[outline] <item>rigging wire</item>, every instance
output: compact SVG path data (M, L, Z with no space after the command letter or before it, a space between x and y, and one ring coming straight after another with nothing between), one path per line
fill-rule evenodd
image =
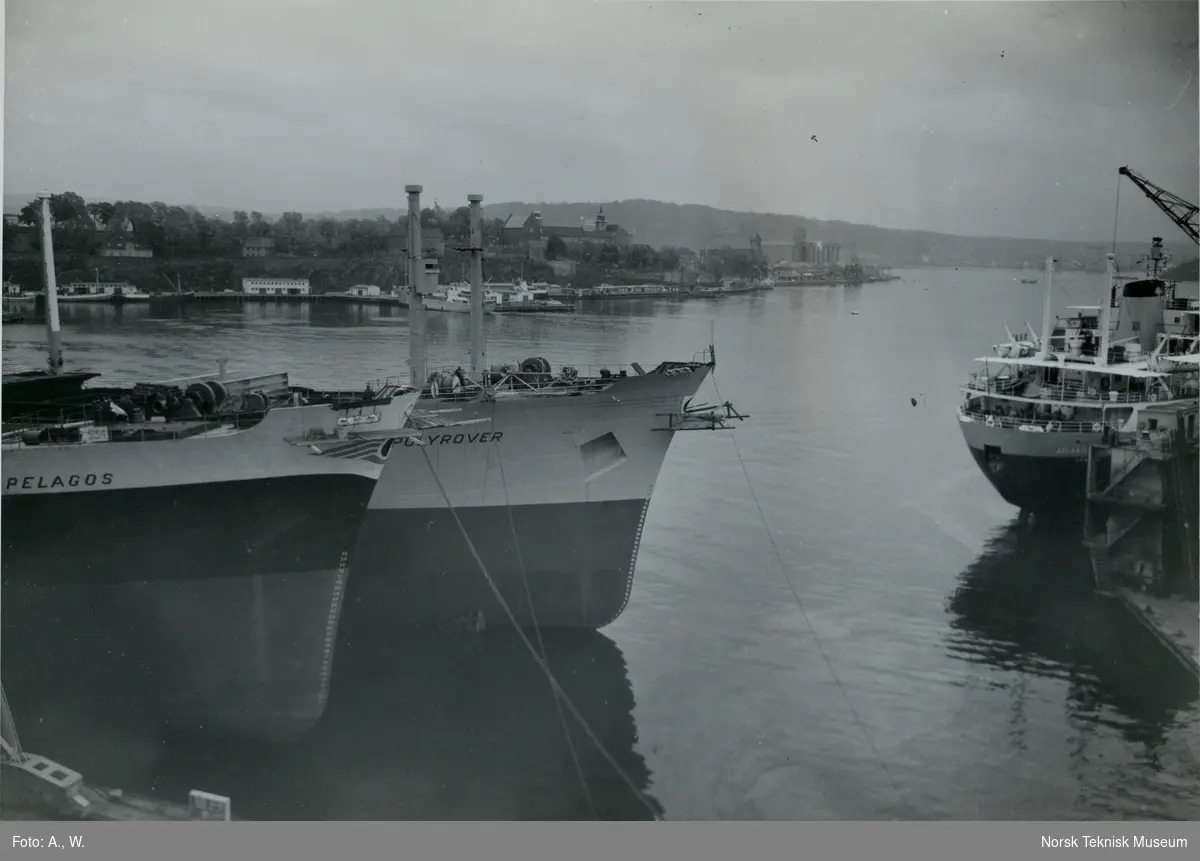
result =
M532 597L510 499L499 444L495 443L498 463L505 499L505 504L518 561L527 602L543 663L549 668L549 661ZM560 724L592 819L597 820L598 816L580 760L559 697L552 685L551 691Z
M899 785L875 744L864 722L854 707L810 618L788 571L753 485L736 439L736 430L730 429L730 437L753 500L777 560L779 568L823 660L850 713L879 765L905 808L912 809L907 796ZM714 367L711 377L718 400L722 400L716 380Z
M1114 212L1114 222L1112 248L1112 253L1116 255L1116 250L1118 227L1119 207L1120 191L1122 186L1120 173L1118 173L1117 182L1116 204Z
M553 689L597 749L639 801L651 814L653 819L658 820L662 818L655 807L619 763L595 733L567 693L562 688L547 665L540 659L537 650L523 630L510 607L493 580L452 503L425 447L421 447L422 452L434 480L470 552L494 595L522 642L532 655Z

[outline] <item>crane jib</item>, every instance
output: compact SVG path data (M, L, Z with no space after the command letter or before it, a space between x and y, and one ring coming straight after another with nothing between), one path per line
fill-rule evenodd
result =
M1119 170L1119 175L1127 176L1143 193L1196 243L1200 245L1200 230L1197 226L1196 218L1200 208L1178 196L1155 184L1127 166L1122 166Z

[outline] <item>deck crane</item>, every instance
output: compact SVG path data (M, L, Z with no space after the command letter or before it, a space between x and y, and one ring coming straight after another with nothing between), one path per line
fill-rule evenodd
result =
M1200 232L1197 225L1197 215L1200 210L1196 205L1189 202L1155 184L1127 166L1121 166L1118 174L1126 176L1154 203L1196 243L1200 245Z

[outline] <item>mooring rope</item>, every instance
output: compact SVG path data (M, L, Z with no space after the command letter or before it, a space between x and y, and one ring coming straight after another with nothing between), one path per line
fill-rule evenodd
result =
M547 664L541 660L536 649L523 630L507 602L493 580L451 501L425 447L421 447L422 453L443 498L470 552L498 602L512 624L515 631L546 677L548 682L597 749L638 800L651 814L655 820L661 819L655 807L638 787L599 738L554 676Z
M1122 186L1120 173L1118 173L1117 182L1116 204L1114 211L1114 222L1112 248L1111 251L1115 256L1117 241L1119 218L1119 209L1120 191Z
M880 753L866 725L854 707L846 690L805 608L798 591L789 573L781 552L776 542L752 482L736 439L736 429L730 428L730 435L735 451L753 500L778 563L780 571L791 593L805 623L830 674L842 696L844 702L872 753L904 807L911 811L911 805ZM719 401L723 402L715 376L715 368L710 376Z
M549 667L549 661L533 601L521 550L519 537L510 501L499 443L495 444L507 512L526 597L543 662ZM570 732L562 706L557 693L552 686L551 691L559 721L584 795L593 820L597 820L598 816L579 757Z

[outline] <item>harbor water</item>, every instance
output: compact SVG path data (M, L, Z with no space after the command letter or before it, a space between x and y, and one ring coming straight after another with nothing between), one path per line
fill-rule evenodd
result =
M145 794L182 798L194 786L232 797L238 817L272 819L529 819L665 817L671 819L1196 819L1200 810L1200 693L1147 633L1094 595L1080 532L1020 523L973 463L955 421L959 383L1005 331L1041 317L1042 288L1015 271L901 269L901 281L854 287L787 288L715 299L587 302L573 315L498 315L486 319L489 364L538 356L581 369L689 358L714 340L718 367L695 401L729 400L752 417L735 431L678 433L662 471L644 529L634 589L626 613L602 632L543 632L550 667L590 726L594 740L560 712L531 655L499 618L484 630L366 644L343 625L326 719L304 742L268 747L162 737L151 721L91 692L86 703L33 666L4 666L4 679L25 747L69 764L94 782ZM67 367L86 367L117 379L168 378L213 370L227 356L230 371L289 371L294 383L348 386L407 373L407 311L385 305L315 304L62 306ZM430 364L469 363L469 315L429 315ZM3 328L4 367L44 365L44 325L34 316ZM1101 275L1055 274L1056 305L1094 304L1103 292Z

